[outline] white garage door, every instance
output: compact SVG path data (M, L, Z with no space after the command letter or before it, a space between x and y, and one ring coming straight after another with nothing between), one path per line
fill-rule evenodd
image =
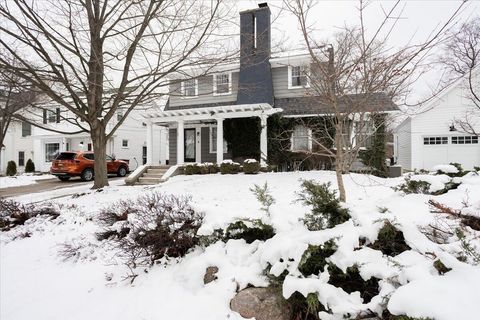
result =
M427 137L423 137L423 153L423 169L431 170L437 164L460 163L464 169L470 170L476 166L480 166L480 150L479 137L471 136L454 136L450 137L445 136Z

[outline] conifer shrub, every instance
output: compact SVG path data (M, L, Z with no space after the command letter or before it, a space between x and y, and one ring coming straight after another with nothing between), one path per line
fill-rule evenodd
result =
M236 174L240 172L241 171L241 167L239 163L234 162L230 160L224 160L220 165L220 170L221 174Z
M35 172L35 166L32 160L30 159L28 159L25 166L25 172L27 173L31 173Z
M315 231L333 227L344 222L348 221L350 217L348 209L342 207L338 198L335 190L331 190L331 182L320 184L312 180L304 180L301 185L301 191L297 193L297 200L303 204L312 208L311 212L305 215L303 222L310 231Z
M230 224L226 229L223 239L227 241L231 239L244 239L247 243L251 243L257 240L264 241L271 238L275 235L275 231L272 226L264 223L258 219L245 219L243 220L239 220Z
M378 236L376 241L368 246L369 247L376 250L380 250L384 254L390 256L395 256L403 252L411 249L406 243L402 232L396 228L393 224L387 221L384 225L379 231Z
M259 162L254 159L246 159L243 164L243 172L246 174L257 174L260 172L261 168L261 166Z
M336 243L332 240L330 240L319 246L309 245L307 250L303 254L298 268L302 275L306 277L313 275L317 275L321 272L323 272L325 267L328 263L326 259L335 253L337 249Z
M6 171L6 175L9 176L15 176L17 173L17 167L15 161L8 161Z
M357 266L355 265L346 269L346 272L344 272L334 264L330 263L328 266L328 271L330 275L328 283L336 287L341 288L346 292L350 293L358 291L365 304L371 301L373 297L377 296L379 294L379 290L378 279L373 277L365 281L361 276Z

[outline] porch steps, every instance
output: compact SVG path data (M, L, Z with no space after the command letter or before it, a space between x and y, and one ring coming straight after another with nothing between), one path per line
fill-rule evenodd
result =
M161 177L166 173L169 168L169 166L150 166L138 179L138 181L134 184L141 185L153 185L158 184L165 181Z

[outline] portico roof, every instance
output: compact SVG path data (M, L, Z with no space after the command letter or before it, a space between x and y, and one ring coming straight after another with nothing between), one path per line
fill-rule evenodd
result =
M284 111L280 108L273 108L269 103L259 103L255 104L250 104L228 105L211 107L199 108L194 107L186 109L173 110L150 112L144 115L145 118L153 123L164 122L191 121L199 120L220 119L237 118L269 116Z

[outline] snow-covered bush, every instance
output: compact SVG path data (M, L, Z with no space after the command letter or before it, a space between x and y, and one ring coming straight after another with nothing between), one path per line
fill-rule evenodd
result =
M260 164L257 160L253 159L246 159L243 164L243 170L245 174L255 174L259 173L261 169L261 165Z
M241 167L239 163L234 162L230 160L224 160L220 165L220 170L221 174L236 174L240 172L241 171Z
M203 215L195 211L191 205L191 197L168 195L157 192L139 196L136 200L128 202L124 201L117 203L102 211L101 219L106 225L105 230L99 234L99 239L107 238L120 250L120 254L127 259L126 263L133 268L142 265L151 265L165 257L182 257L198 243L197 231L203 221Z
M184 168L184 174L187 175L200 174L201 172L200 166L196 163L192 163L194 164L187 164Z
M42 215L52 217L53 219L57 218L60 214L56 207L49 203L45 203L41 205L33 205L35 204L25 205L12 200L0 199L0 231L7 231L19 225L23 225L26 221L34 217Z
M203 174L214 174L219 172L219 169L217 165L213 163L207 162L208 163L203 163L199 165L200 167L200 173Z
M451 163L447 165L437 165L433 167L433 171L437 174L443 174L447 175L451 177L461 177L467 173L463 169L460 163Z
M402 232L396 228L393 224L388 221L386 221L383 226L379 231L376 241L368 246L373 249L381 251L384 254L390 256L395 256L403 252L411 249L406 243Z
M326 228L331 228L350 219L348 209L342 207L338 198L335 190L331 189L331 182L319 184L311 180L304 180L301 185L301 191L297 193L297 201L301 202L303 205L310 206L312 209L311 213L306 214L303 221L307 228L312 231L319 230Z
M446 193L450 190L455 189L460 185L458 178L453 178L445 174L429 173L431 174L414 174L406 175L404 183L401 184L394 188L396 191L400 191L406 194L410 194L414 193L419 194L425 194L438 195Z
M264 241L271 238L275 235L275 231L272 226L265 223L258 219L251 220L247 219L239 220L231 224L226 228L225 233L223 238L225 242L231 239L244 239L247 243L251 243L257 240Z

